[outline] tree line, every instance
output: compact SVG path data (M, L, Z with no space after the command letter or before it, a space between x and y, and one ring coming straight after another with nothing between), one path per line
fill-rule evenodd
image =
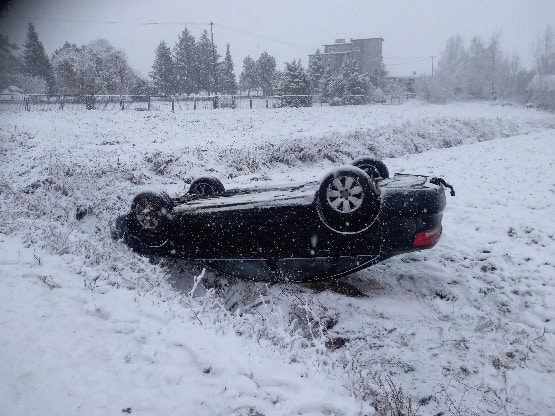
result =
M460 35L449 38L439 58L436 73L431 77L412 77L412 84L398 80L388 83L384 81L385 67L373 74L362 73L358 60L345 58L339 67L328 66L320 51L316 50L306 70L299 59L284 63L284 70L278 71L274 57L264 51L257 59L248 56L244 58L241 72L237 81L229 43L222 58L207 30L203 31L197 40L185 26L172 48L164 40L158 43L152 68L147 79L137 76L130 66L124 52L115 48L103 39L80 46L67 42L48 57L31 22L22 51L5 36L0 34L0 90L14 84L27 93L87 96L102 94L123 94L177 96L229 94L281 95L283 105L311 105L313 94L332 104L354 104L379 99L384 93L401 94L416 84L414 91L420 98L437 102L458 99L512 99L524 102L532 101L549 108L555 108L555 39L550 25L537 37L532 47L534 66L530 69L524 68L518 55L509 56L500 48L500 34L494 34L486 41L476 35L467 46Z
M449 38L439 59L437 71L434 77L420 79L418 85L418 93L421 97L431 101L440 102L456 99L478 100L503 98L524 102L533 102L543 107L555 109L555 40L552 28L549 26L539 34L531 46L534 64L531 69L524 68L519 56L515 54L509 56L500 47L500 34L494 34L486 41L478 36L473 37L467 46L460 35Z

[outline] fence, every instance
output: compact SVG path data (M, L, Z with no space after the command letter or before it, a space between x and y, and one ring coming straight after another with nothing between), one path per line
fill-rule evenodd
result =
M91 110L91 109L112 111L125 110L148 111L154 110L165 111L208 110L225 108L238 109L263 109L290 106L302 106L306 105L319 106L357 104L365 104L369 102L361 96L349 96L350 100L343 100L339 103L332 100L329 104L321 101L319 96L296 95L274 96L256 96L234 95L177 97L170 97L138 95L105 95L71 96L23 95L16 97L3 94L0 98L0 110L22 110L31 111L36 110L40 111L51 110Z
M121 110L129 110L146 111L155 110L170 111L193 110L203 110L223 108L242 109L254 109L273 108L283 106L284 96L275 96L269 97L236 95L172 97L133 95L106 95L72 96L22 95L18 97L14 97L3 95L0 99L0 110L7 109L32 111L33 110L65 110L70 109L85 110L90 109L114 111ZM316 102L316 97L304 96L309 98Z

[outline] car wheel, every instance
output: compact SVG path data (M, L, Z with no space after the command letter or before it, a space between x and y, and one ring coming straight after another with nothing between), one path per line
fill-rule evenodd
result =
M222 193L226 190L223 185L217 178L211 177L202 177L194 180L191 184L189 188L188 193L197 195L206 196L214 195Z
M380 206L379 194L372 179L360 168L348 166L344 166L328 174L321 182L316 198L318 213L325 225L335 231L343 233L356 233L368 229L374 222L379 212Z
M385 179L389 178L389 172L387 166L381 160L368 157L362 157L357 159L352 162L352 165L359 168L363 170L374 180L381 179Z
M153 246L162 244L167 241L170 221L172 217L172 203L170 198L165 194L160 194L152 192L144 192L137 195L133 200L131 206L130 220L133 233L145 244Z

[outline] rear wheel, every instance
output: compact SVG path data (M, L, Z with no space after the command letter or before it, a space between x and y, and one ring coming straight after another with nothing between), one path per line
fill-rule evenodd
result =
M338 169L326 176L321 182L317 196L317 207L318 213L325 225L335 231L345 233L355 233L363 231L370 227L378 215L380 207L380 201L379 194L371 178L362 170L356 167L345 166Z
M188 193L202 196L208 196L223 193L225 189L222 183L217 178L211 177L202 177L194 180L191 184L189 188Z
M381 179L385 179L389 178L389 172L387 166L381 160L373 158L367 157L362 157L353 161L352 165L357 167L363 170L374 180Z

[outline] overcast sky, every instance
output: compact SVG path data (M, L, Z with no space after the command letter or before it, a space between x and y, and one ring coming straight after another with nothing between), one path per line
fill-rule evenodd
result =
M326 43L333 43L335 39L365 38L380 37L384 39L383 54L387 70L393 75L431 74L431 56L436 56L436 62L449 37L460 34L467 43L477 34L486 41L495 33L500 33L503 50L509 54L518 53L524 66L532 67L530 45L549 23L555 31L555 0L284 0L13 0L3 7L0 17L0 32L8 36L11 42L21 45L25 42L28 22L32 21L49 55L67 41L79 45L101 38L107 39L113 46L126 52L131 66L145 77L151 69L156 47L162 39L172 48L185 25L197 37L213 23L214 40L221 55L225 54L225 45L229 42L237 76L241 71L243 58L248 55L256 59L264 50L275 57L279 68L283 68L283 62L300 58L305 68L308 62L308 55Z

